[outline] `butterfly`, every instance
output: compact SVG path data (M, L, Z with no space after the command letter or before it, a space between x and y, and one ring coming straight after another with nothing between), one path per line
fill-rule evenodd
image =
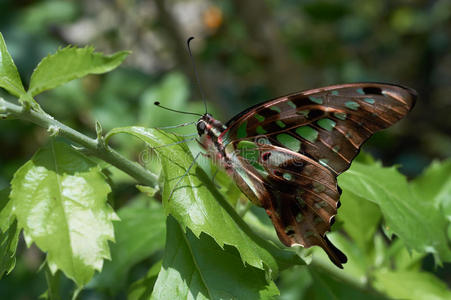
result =
M341 191L337 183L337 176L349 168L352 161L358 153L362 144L376 132L392 125L404 117L414 106L417 96L415 91L407 87L392 84L376 83L353 83L330 86L296 93L258 104L243 111L224 124L217 120L209 113L204 113L196 123L200 145L225 169L248 199L258 206L263 207L270 218L281 242L287 246L301 245L306 248L316 245L324 249L331 261L340 269L347 260L345 254L332 244L325 234L330 230L340 204L339 200Z

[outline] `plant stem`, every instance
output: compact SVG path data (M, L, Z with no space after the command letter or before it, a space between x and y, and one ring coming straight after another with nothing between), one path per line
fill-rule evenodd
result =
M51 133L65 137L89 150L89 154L90 154L103 160L123 171L135 179L141 184L151 186L155 186L157 182L157 177L153 174L137 163L129 160L110 147L104 144L102 140L97 139L93 139L63 124L44 112L37 112L33 110L25 110L22 106L11 103L0 98L0 115L2 114L6 116L28 121L48 129Z

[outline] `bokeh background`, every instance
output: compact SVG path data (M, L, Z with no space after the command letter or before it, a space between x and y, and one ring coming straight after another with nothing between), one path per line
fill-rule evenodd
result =
M91 45L105 54L127 49L133 51L122 67L108 74L86 77L41 95L37 98L45 110L66 124L92 136L96 120L100 121L105 130L127 125L155 126L176 125L196 118L160 110L152 104L156 100L172 108L203 113L203 107L186 47L186 38L193 36L192 48L198 70L201 88L206 96L210 112L219 119L225 121L249 106L284 94L331 84L364 81L390 82L410 86L420 93L417 105L407 118L388 130L377 134L363 148L387 165L400 164L402 172L411 178L419 174L431 161L451 157L451 1L391 0L348 0L326 1L225 0L221 1L195 0L180 1L172 0L97 0L63 1L0 0L0 29L26 86L35 66L43 57L69 44L78 46ZM0 189L6 186L15 172L48 138L44 129L22 122L9 120L0 122ZM16 270L0 282L1 298L33 299L45 290L45 280L42 272L37 273L43 257L36 248L27 249L21 242ZM116 173L114 179L115 206L120 207L137 193L127 175ZM142 145L118 138L114 142L119 151L137 159ZM436 273L447 282L451 282L451 274L439 268ZM194 126L181 130L185 133L195 133ZM0 97L9 98L4 92L0 91Z

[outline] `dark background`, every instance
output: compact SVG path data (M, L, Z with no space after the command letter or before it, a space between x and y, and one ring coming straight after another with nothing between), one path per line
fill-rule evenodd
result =
M36 64L45 56L68 44L80 46L93 45L97 50L108 54L121 50L133 50L122 67L109 74L84 78L37 97L45 110L68 125L93 136L96 119L101 122L105 130L120 126L134 125L151 126L174 125L195 118L161 111L151 104L157 100L170 107L202 113L203 107L195 81L185 43L188 36L195 36L192 46L202 88L208 100L209 108L218 119L225 121L249 106L284 94L331 84L365 81L398 83L414 88L420 94L416 107L405 119L390 129L375 135L364 148L387 165L400 164L402 172L411 178L417 175L434 159L444 159L451 156L451 50L451 1L397 1L383 0L297 1L228 0L224 1L167 1L159 0L149 1L103 0L62 1L0 0L0 29L26 86ZM0 188L6 187L15 172L48 138L44 129L18 121L0 121ZM44 277L36 274L43 256L33 248L29 250L21 243L16 270L0 283L0 294L27 299L44 291ZM117 175L114 188L117 206L126 202L135 192L129 177ZM140 146L118 139L115 146L131 157L136 157ZM192 126L184 131L194 133ZM9 97L0 90L0 96Z

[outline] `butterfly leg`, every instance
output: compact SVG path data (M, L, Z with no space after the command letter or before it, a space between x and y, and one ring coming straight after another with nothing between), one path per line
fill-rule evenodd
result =
M190 165L186 171L179 179L176 183L171 191L171 192L168 198L168 202L169 202L172 196L172 195L179 184L183 178L189 174L189 172L194 165L196 161L200 155L202 153L198 153L195 157Z

